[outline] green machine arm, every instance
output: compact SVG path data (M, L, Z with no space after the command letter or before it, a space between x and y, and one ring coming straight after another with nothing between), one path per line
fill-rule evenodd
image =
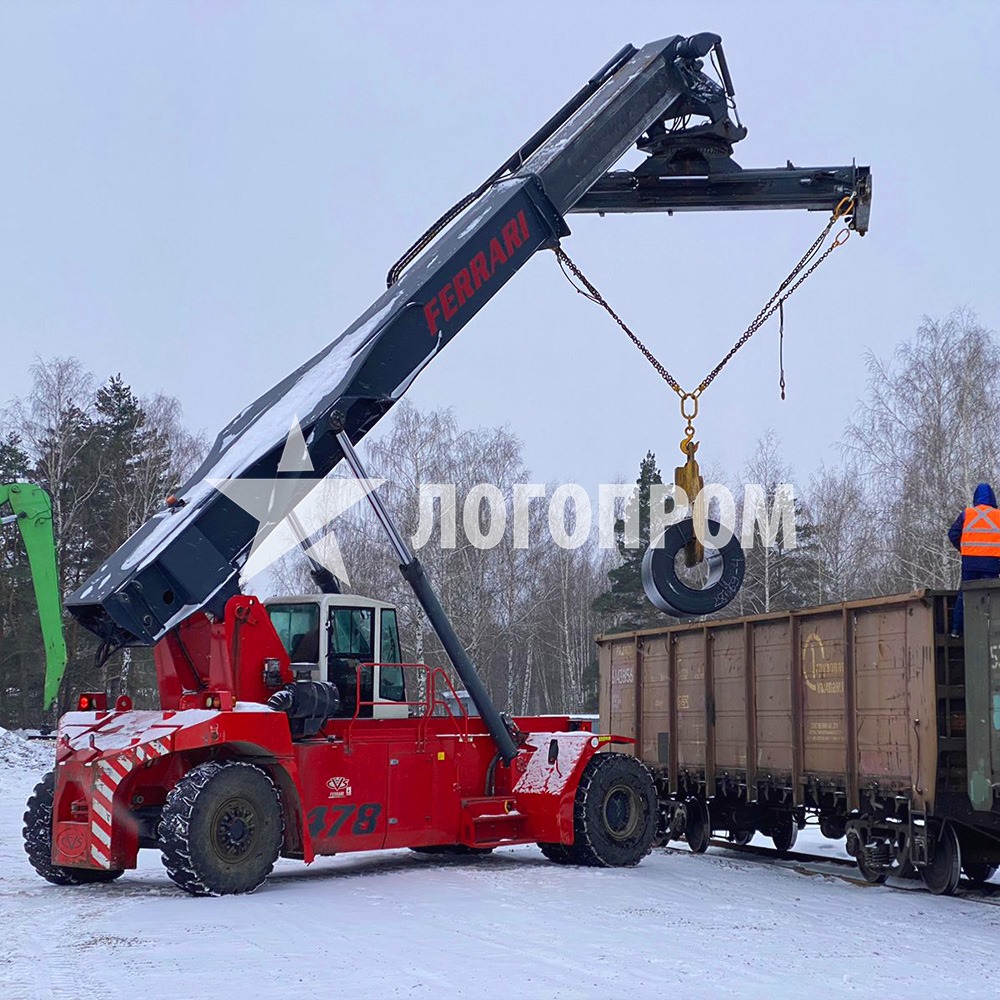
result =
M44 711L48 711L54 706L66 667L67 653L62 625L62 609L53 530L51 501L47 493L32 483L0 484L0 508L7 502L13 511L11 515L0 517L0 525L16 523L21 533L28 559L38 611L45 652Z

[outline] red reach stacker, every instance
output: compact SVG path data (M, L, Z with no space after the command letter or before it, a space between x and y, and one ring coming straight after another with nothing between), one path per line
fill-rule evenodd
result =
M279 856L311 861L315 856L387 848L473 854L512 844L535 843L556 863L609 866L636 865L658 833L659 809L651 774L629 753L609 749L630 740L589 732L589 725L566 716L510 719L496 709L424 574L374 492L368 495L401 567L479 714L467 714L445 671L402 662L393 606L340 592L336 577L312 558L317 595L260 601L239 591L239 577L254 544L280 523L298 524L294 507L344 459L358 478L367 478L353 447L399 399L418 374L536 251L558 247L570 212L675 211L709 209L801 208L828 212L849 203L847 223L862 233L867 226L871 174L864 166L743 170L732 159L733 144L747 133L734 115L733 88L719 36L705 34L625 47L476 191L448 212L393 266L385 293L340 337L233 419L193 477L66 602L69 612L101 639L101 656L135 645L155 646L161 710L133 711L128 699L87 692L60 722L55 768L34 791L25 817L25 848L39 875L63 885L111 881L136 864L139 848L159 849L169 876L191 894L250 892L264 881ZM636 170L610 170L635 143L648 156ZM232 485L265 490L264 503L249 504ZM289 461L290 426L307 453ZM710 53L719 70L719 82L701 70ZM318 540L301 531L300 544L308 557Z

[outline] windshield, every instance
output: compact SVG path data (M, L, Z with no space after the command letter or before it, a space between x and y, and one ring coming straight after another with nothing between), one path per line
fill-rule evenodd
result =
M319 607L316 603L270 604L267 609L274 627L293 663L318 663L319 655Z

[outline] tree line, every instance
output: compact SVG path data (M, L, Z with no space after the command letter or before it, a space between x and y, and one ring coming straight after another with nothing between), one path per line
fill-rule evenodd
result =
M41 486L51 496L61 592L65 596L74 590L162 504L165 494L190 472L205 443L183 427L178 400L160 393L141 399L118 373L99 383L76 358L53 358L32 364L29 391L4 409L0 426L0 483L27 481ZM40 721L45 660L27 560L17 529L11 525L0 533L0 726L25 725ZM63 710L70 691L107 689L122 684L121 672L135 666L137 679L147 691L153 678L149 651L116 657L99 667L95 664L96 639L64 614L69 669L59 701Z
M968 310L941 319L928 319L887 358L868 355L866 384L842 438L839 461L815 470L794 501L795 544L781 531L748 549L745 587L722 615L758 614L932 587L956 587L959 562L944 533L980 479L991 481L1000 465L1000 391L993 376L1000 366L1000 343ZM643 457L632 495L619 504L614 551L600 549L595 532L578 548L563 548L551 538L544 503L529 509L531 546L518 547L509 529L492 548L477 547L459 530L455 547L427 544L418 553L496 703L512 713L594 710L598 670L592 638L596 632L659 626L672 621L644 600L639 569L648 538L649 488L663 479L653 451ZM164 496L194 468L206 442L184 428L177 400L161 395L140 399L119 374L98 383L74 358L36 362L29 391L5 410L0 428L0 482L33 480L52 494L63 594L71 592L161 504ZM510 506L515 485L532 481L519 439L506 427L462 428L449 410L419 411L404 401L396 406L384 433L365 442L363 450L372 474L386 481L381 494L409 538L418 531L420 485L454 483L459 512L474 486L489 482ZM44 658L24 556L15 531L0 534L0 725L27 724L38 719ZM361 506L336 520L336 536L351 578L350 589L396 603L407 657L442 665L443 653L400 575L378 525ZM141 704L156 705L150 652L141 649L94 668L94 639L66 618L71 671L64 690L125 689ZM796 482L776 433L766 429L732 481L761 484L769 507L782 484ZM292 553L253 587L264 591L300 593L313 589L303 559ZM640 508L640 547L625 546L625 521ZM483 533L489 529L487 507L479 507Z

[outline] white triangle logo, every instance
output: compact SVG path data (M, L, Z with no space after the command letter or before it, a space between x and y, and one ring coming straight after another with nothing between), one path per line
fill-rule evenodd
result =
M301 427L297 417L293 417L282 455L277 467L277 472L299 472L314 471L314 466L311 460Z

